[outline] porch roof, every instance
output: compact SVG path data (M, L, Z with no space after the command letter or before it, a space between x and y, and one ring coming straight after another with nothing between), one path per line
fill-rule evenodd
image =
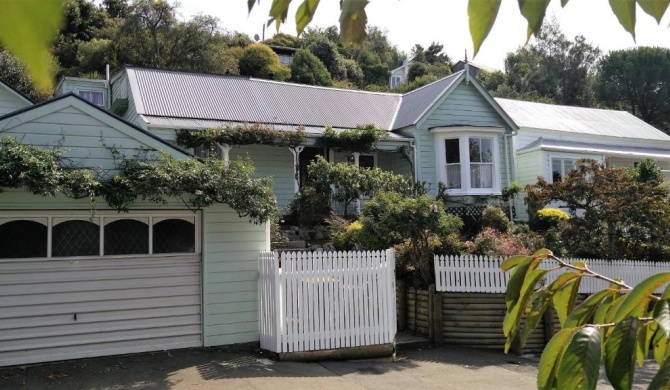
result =
M662 160L670 160L670 150L666 149L658 148L623 146L588 143L574 142L540 138L528 145L518 150L518 152L522 152L537 149L570 153L578 153L601 154L607 156L612 156L636 158L650 158Z

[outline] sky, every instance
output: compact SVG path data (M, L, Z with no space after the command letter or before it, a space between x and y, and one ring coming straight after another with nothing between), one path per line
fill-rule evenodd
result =
M503 70L505 55L525 43L527 23L520 14L517 0L503 0L496 23L476 58L472 59L473 47L469 31L467 13L467 0L372 0L367 7L368 23L386 30L391 42L407 54L417 42L427 48L433 41L443 44L446 52L454 62L464 58L467 49L469 59L476 63ZM655 46L670 47L670 10L659 25L638 7L637 14L636 41L623 29L610 9L608 0L572 0L562 9L559 0L552 0L547 13L548 18L555 16L564 32L571 40L577 35L584 35L588 42L597 46L605 52L640 46ZM201 13L218 17L226 30L248 33L252 38L255 34L262 36L264 23L268 20L268 13L272 0L261 0L249 16L246 0L181 0L180 13L184 20ZM323 27L338 24L339 14L339 0L322 0L310 26ZM295 12L302 0L293 0L289 13L288 23L283 25L279 31L295 35ZM276 31L274 25L265 29L265 37L270 38Z

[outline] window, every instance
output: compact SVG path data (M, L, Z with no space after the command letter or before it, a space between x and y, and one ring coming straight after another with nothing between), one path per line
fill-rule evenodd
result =
M94 91L80 90L78 93L80 97L96 105L104 108L104 96L103 92L98 91Z
M367 155L359 155L359 168L363 169L364 168L370 169L375 168L375 156L366 154Z
M436 150L438 161L438 180L444 182L451 194L500 194L500 177L498 150L498 137L490 135L458 135L452 136L436 137Z
M139 212L123 217L110 213L98 211L95 216L84 214L72 214L60 215L56 212L47 212L38 216L17 216L0 218L0 259L45 258L117 256L121 255L141 255L191 253L199 253L198 227L199 216L187 211L178 211L169 213L153 214Z
M22 258L43 257L47 257L48 228L46 222L46 217L43 221L22 219L9 221L5 220L0 220L0 258Z
M399 76L392 76L391 79L391 88L394 88L398 86L402 83L402 78Z
M559 182L563 180L569 172L573 169L575 165L578 160L573 158L552 158L551 161L552 170L551 174L552 178L552 182Z

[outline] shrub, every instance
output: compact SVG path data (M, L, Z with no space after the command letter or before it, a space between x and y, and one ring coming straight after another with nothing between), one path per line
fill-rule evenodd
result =
M392 192L384 192L374 197L363 205L361 212L361 221L363 225L360 236L361 243L368 249L375 250L385 249L403 242L407 242L409 254L409 264L416 269L424 285L430 284L434 280L432 236L445 237L459 232L463 222L458 217L446 214L441 204L427 194L415 198Z
M291 80L297 83L304 84L324 86L332 86L332 80L331 75L328 70L318 58L307 50L298 50L295 55L291 67Z
M273 52L271 48L263 44L254 44L247 47L239 61L239 69L241 74L247 76L282 81L290 78L290 69L282 65L279 61L277 54Z
M292 201L287 207L288 211L287 219L289 223L296 224L302 227L312 227L324 224L331 214L330 200L328 194L318 191L314 187L304 186L298 193Z
M337 233L333 235L332 241L334 246L336 250L350 250L354 248L356 244L360 243L360 233L363 227L363 225L359 221L355 221L349 225L344 232Z
M490 227L486 227L475 237L474 241L466 243L468 253L478 255L484 255L498 257L510 257L516 255L528 255L533 253L522 241L519 237L512 234L502 233L497 230Z
M538 230L547 231L548 229L557 227L559 223L569 220L569 215L561 209L555 208L545 208L537 211L537 222L536 227Z
M482 213L481 222L481 226L484 228L489 227L494 229L500 232L505 233L508 231L511 223L505 212L499 207L495 206L487 206Z

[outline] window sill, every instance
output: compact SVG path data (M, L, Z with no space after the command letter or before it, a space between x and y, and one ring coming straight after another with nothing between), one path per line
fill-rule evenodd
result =
M447 190L447 195L452 196L500 196L502 195L501 191L497 190L487 190L483 191L467 190Z

